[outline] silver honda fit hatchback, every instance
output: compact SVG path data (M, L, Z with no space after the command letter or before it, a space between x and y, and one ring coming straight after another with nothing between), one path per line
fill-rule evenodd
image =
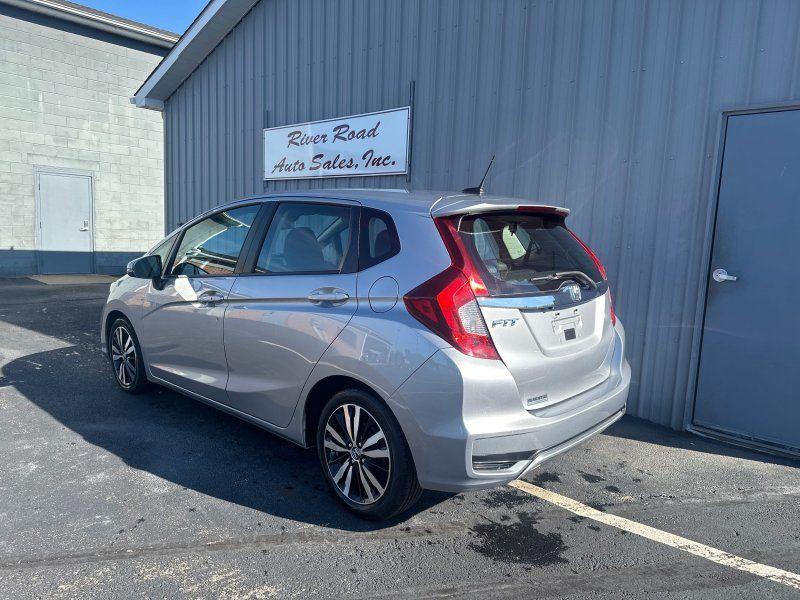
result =
M386 518L410 508L424 488L447 491L480 489L507 483L606 428L624 414L631 372L624 356L625 331L614 313L604 267L593 253L565 224L568 210L517 199L474 194L364 190L333 190L263 196L220 206L183 225L144 256L129 263L126 275L112 285L102 318L102 341L120 388L136 394L149 383L163 385L207 403L317 452L325 479L342 504L366 518Z

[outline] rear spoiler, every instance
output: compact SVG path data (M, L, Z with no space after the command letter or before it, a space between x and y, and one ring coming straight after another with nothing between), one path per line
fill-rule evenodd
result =
M441 217L459 214L475 214L500 211L512 211L529 209L535 211L553 213L566 218L570 213L569 209L550 205L530 203L520 199L474 196L476 195L442 197L433 204L430 210L431 217Z

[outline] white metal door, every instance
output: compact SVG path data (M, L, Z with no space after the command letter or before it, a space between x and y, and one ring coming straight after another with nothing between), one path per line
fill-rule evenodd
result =
M74 273L90 273L92 269L92 248L93 244L92 221L92 178L87 175L61 173L39 172L37 176L38 196L38 260L39 272L45 274Z

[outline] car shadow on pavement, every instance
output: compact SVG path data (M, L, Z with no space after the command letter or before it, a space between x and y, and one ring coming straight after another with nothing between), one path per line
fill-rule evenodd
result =
M147 472L185 488L280 517L327 527L353 531L369 531L392 526L447 499L451 495L425 491L418 505L396 519L377 523L363 520L345 510L326 487L314 450L306 450L230 415L172 391L157 386L138 396L126 394L117 387L105 358L94 345L87 344L31 354L3 365L0 386L11 386L66 427L80 435L85 441L117 456L131 467Z

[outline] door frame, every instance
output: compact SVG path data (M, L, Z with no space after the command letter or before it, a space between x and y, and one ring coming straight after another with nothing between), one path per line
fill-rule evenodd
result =
M728 433L693 424L697 396L702 346L712 265L712 255L715 241L725 144L729 117L743 115L800 110L800 101L723 108L718 114L716 145L709 193L711 200L708 204L701 267L697 288L698 292L694 320L694 331L689 362L689 373L684 411L683 424L685 430L704 437L722 440L735 445L784 456L796 457L800 455L800 451L754 440L750 440Z
M38 165L34 165L35 220L34 224L36 264L37 273L41 274L40 254L43 250L41 246L41 220L43 215L40 182L41 175L60 175L84 177L89 178L90 222L89 226L90 238L90 273L95 273L95 238L94 234L95 214L95 198L94 172L86 170Z

